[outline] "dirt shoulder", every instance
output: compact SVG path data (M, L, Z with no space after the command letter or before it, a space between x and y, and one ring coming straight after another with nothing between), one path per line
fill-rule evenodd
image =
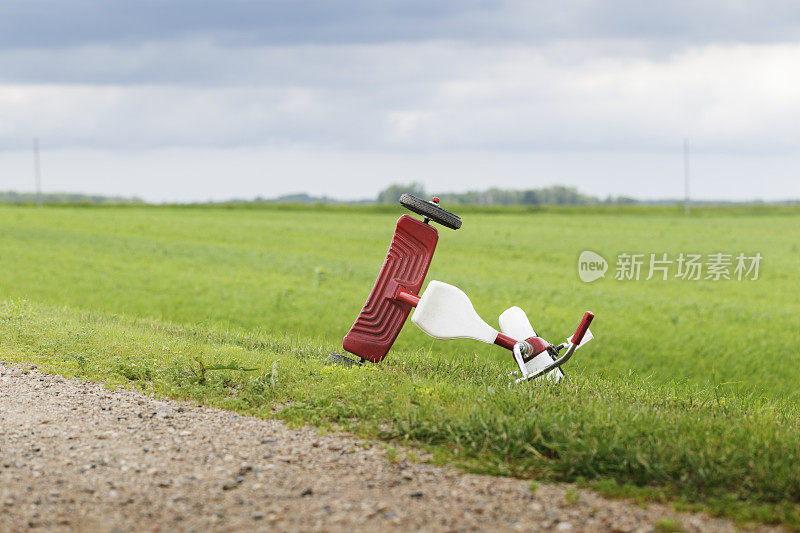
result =
M591 492L557 484L543 484L532 494L526 481L466 474L432 465L388 461L381 445L371 445L347 436L321 435L315 428L291 429L279 421L258 419L194 405L159 401L132 391L110 391L97 384L68 379L0 362L0 531L25 529L115 531L215 530L224 531L253 530L476 530L651 531L658 521L671 518L686 531L734 531L732 523L707 516L678 513L662 505L639 506L630 502L605 499Z

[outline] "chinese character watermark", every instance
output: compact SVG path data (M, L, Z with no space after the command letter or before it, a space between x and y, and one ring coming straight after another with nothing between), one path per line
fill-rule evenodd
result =
M622 253L617 258L615 279L620 280L638 280L640 276L642 263L643 254L633 254L633 255Z
M648 275L646 279L649 280L654 276L656 272L660 272L662 275L662 280L668 280L669 268L672 263L668 258L666 253L662 254L661 258L657 260L656 258L656 254L650 253L650 266Z
M744 253L735 254L720 252L705 254L683 252L672 256L667 253L626 253L618 253L614 267L614 279L620 281L637 281L641 279L646 281L654 279L665 281L672 278L692 281L703 280L718 281L722 280L753 281L758 279L763 256L759 253L748 255ZM610 266L605 258L596 252L586 250L581 254L578 263L579 278L585 282L591 282L603 277Z
M686 280L697 280L701 279L702 273L702 254L688 254L680 253L677 259L677 272L674 276Z

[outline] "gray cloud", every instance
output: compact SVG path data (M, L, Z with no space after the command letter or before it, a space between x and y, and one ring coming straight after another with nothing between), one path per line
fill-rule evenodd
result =
M105 43L132 44L141 42L203 38L230 44L267 44L372 43L442 39L477 41L516 41L539 43L557 39L643 39L695 43L722 42L775 42L795 40L800 36L800 4L790 0L743 2L736 0L685 0L670 2L644 2L635 0L573 1L398 0L293 1L289 0L234 0L199 2L192 0L117 2L105 0L12 0L0 4L0 48L36 48L65 47Z
M793 67L800 59L800 45L710 46L688 50L660 61L634 55L604 55L592 41L535 47L504 44L488 46L447 42L411 44L257 47L237 49L235 54L209 45L189 44L131 50L97 49L91 65L107 65L121 77L138 65L158 73L191 57L204 56L209 77L195 82L150 82L143 72L130 78L130 83L29 83L0 85L0 148L9 149L36 134L50 139L51 146L89 146L119 148L174 146L304 145L353 150L531 150L666 149L686 134L697 139L709 150L794 150L800 140L800 103L795 96L800 80Z
M374 50L403 49L434 42L469 45L491 50L501 47L551 48L566 63L599 57L644 57L661 62L689 48L714 44L765 44L797 41L800 36L800 3L780 0L743 3L735 0L658 2L620 0L563 2L554 0L528 1L433 0L265 1L241 0L214 2L143 0L135 2L31 0L0 2L0 83L173 84L279 83L281 78L304 84L346 83L345 75L354 83L368 83L391 69L414 73L413 57L405 64L369 62L369 71L358 64L360 50L367 46ZM328 49L354 52L346 71L334 72L341 62L328 63ZM571 55L565 43L579 43Z

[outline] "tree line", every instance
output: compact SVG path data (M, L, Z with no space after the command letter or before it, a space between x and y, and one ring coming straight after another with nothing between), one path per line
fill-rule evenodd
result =
M523 190L492 188L482 191L469 191L461 193L441 193L437 194L443 203L450 205L554 205L567 205L634 204L639 202L631 198L623 197L609 197L604 199L581 193L575 187L558 186ZM406 185L400 184L392 185L381 191L377 197L377 203L395 203L402 193L409 193L422 198L426 198L430 195L421 183L414 182Z
M0 191L0 203L11 204L33 204L39 202L50 204L109 204L132 203L144 203L143 199L136 197L126 197L95 195L75 193L43 193L39 196L35 193L26 192L4 191Z

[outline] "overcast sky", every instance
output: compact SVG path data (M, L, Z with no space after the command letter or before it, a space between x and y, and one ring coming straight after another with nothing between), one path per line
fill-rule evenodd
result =
M693 197L704 199L800 199L800 1L616 1L343 0L293 1L251 0L202 1L3 0L0 4L0 191L33 189L32 139L40 138L44 190L140 196L155 201L271 197L301 191L341 198L370 198L390 183L421 181L431 193L491 187L530 188L563 183L600 196L627 195L646 199L683 196L682 139L690 139Z

